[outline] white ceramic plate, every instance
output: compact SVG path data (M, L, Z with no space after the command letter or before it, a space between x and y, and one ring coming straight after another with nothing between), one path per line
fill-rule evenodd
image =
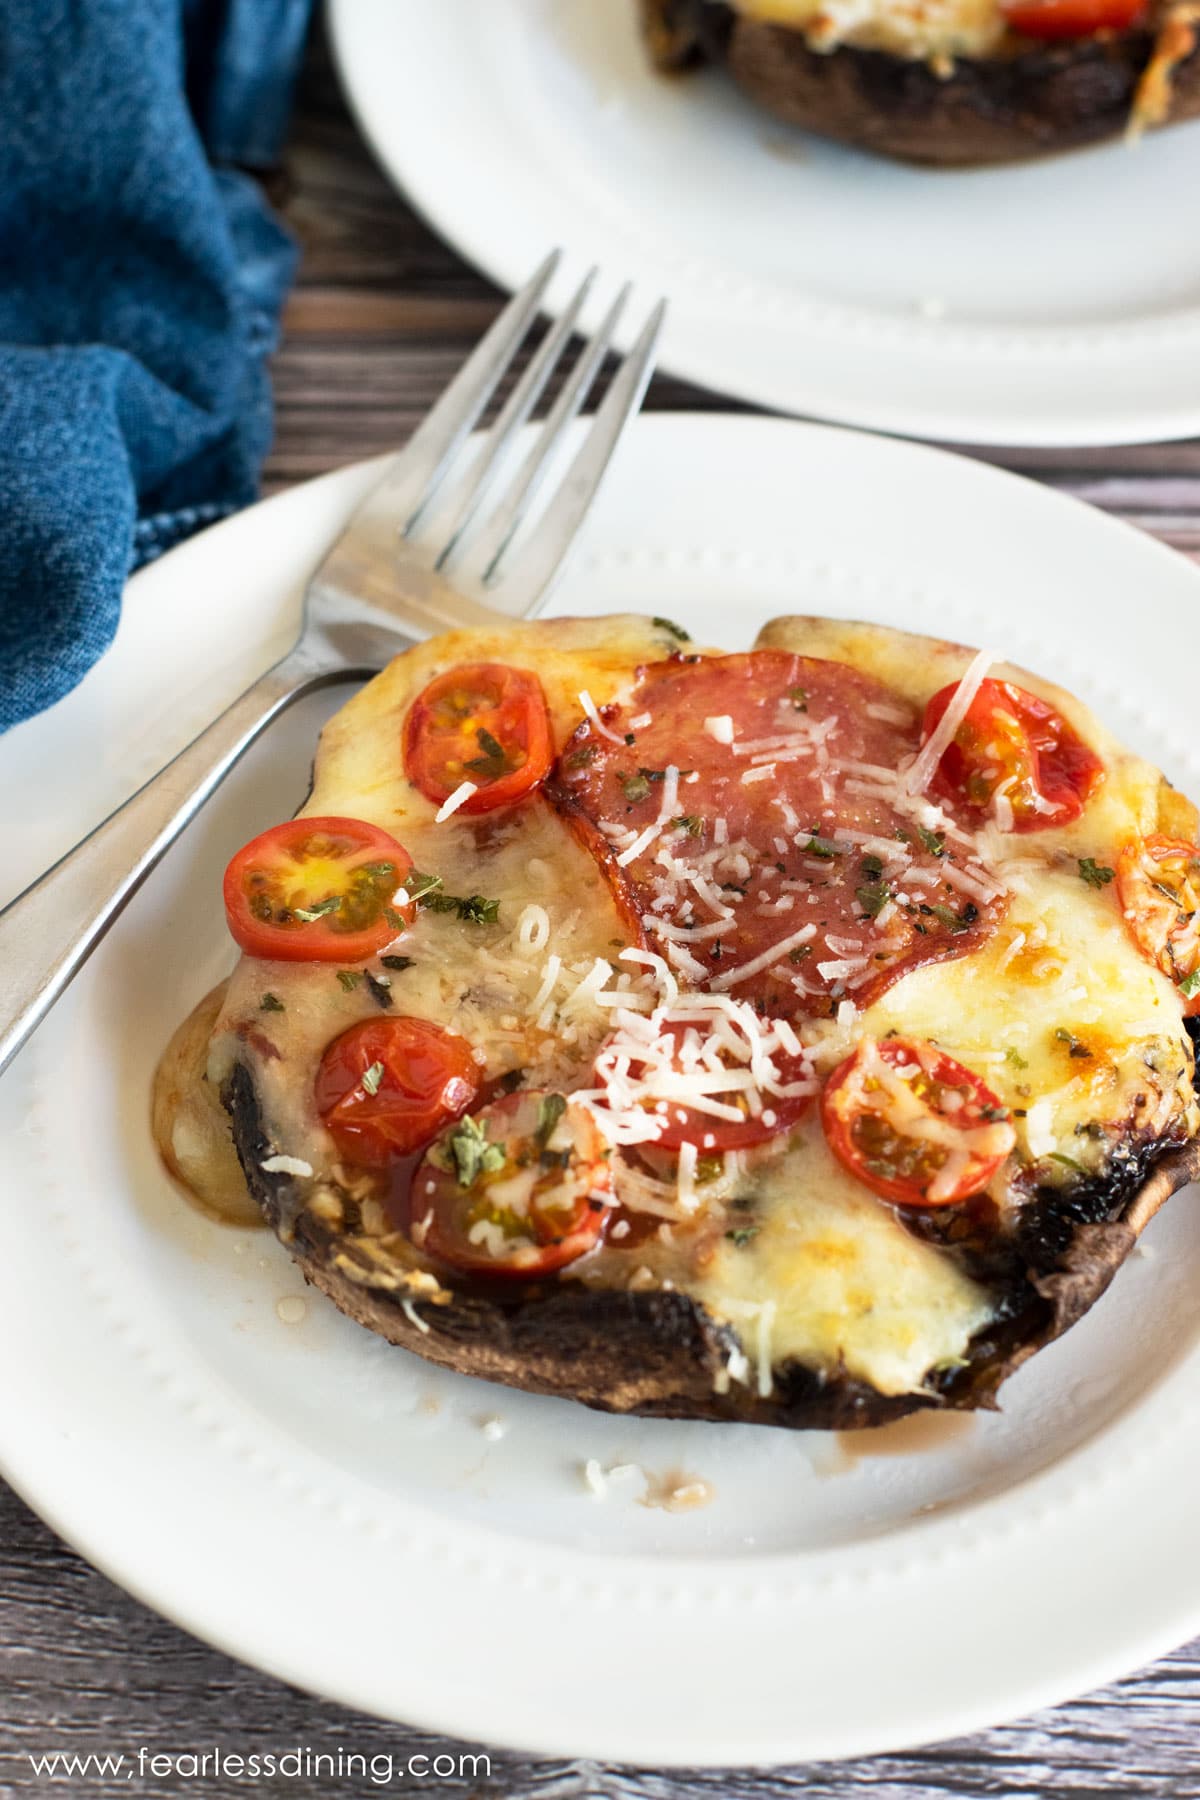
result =
M719 72L668 82L648 71L630 0L332 0L330 11L338 62L354 109L383 166L442 234L505 286L519 286L555 242L566 246L568 266L552 297L556 306L594 260L611 281L632 277L641 303L667 293L672 303L662 362L678 374L762 405L913 435L994 444L1082 445L1187 437L1200 429L1200 238L1185 222L1200 163L1200 124L1175 128L1130 149L1120 143L1001 171L917 171L807 138L752 107Z
M232 962L219 907L219 873L235 847L302 799L315 732L336 695L297 708L241 767L157 872L0 1086L4 1253L0 1258L0 1468L52 1525L127 1588L206 1639L302 1685L374 1712L496 1743L654 1764L750 1763L865 1753L960 1733L1068 1696L1155 1656L1200 1627L1194 1500L1200 1469L1200 1349L1195 1301L1200 1245L1195 1195L1174 1201L1096 1311L1008 1385L1000 1415L898 1428L855 1441L740 1427L613 1418L444 1374L362 1332L317 1296L290 1308L305 1286L274 1239L208 1223L177 1196L157 1163L146 1120L152 1067L172 1027ZM1175 779L1198 792L1193 673L1200 579L1184 560L1073 502L980 465L892 442L772 420L642 418L623 447L557 605L583 614L642 607L737 649L769 615L799 609L862 617L993 644L1071 685ZM211 529L134 579L114 650L70 698L0 741L0 838L13 891L168 756L288 642L305 576L377 470L377 464L333 474ZM581 1477L587 1458L709 1480L713 1504L681 1515L649 1507L636 1474L594 1499ZM496 1442L480 1426L493 1416L508 1428Z

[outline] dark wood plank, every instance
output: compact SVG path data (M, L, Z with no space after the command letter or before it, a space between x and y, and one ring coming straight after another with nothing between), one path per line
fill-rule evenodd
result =
M543 1762L492 1752L490 1775L471 1767L442 1782L406 1770L407 1758L473 1751L321 1702L214 1652L142 1607L79 1559L0 1484L0 1794L24 1797L71 1790L101 1800L138 1791L225 1799L239 1787L231 1777L191 1777L186 1764L164 1777L137 1778L137 1752L192 1756L219 1747L245 1755L302 1751L395 1759L392 1779L278 1776L260 1789L292 1796L429 1793L520 1796L524 1800L683 1800L683 1796L830 1799L861 1793L885 1800L1011 1797L1200 1796L1200 1641L1096 1695L958 1743L851 1763L777 1770L685 1774L621 1769L584 1762ZM279 429L265 478L268 491L400 444L502 303L496 288L465 264L394 194L370 160L343 106L319 36L312 47L288 160L276 193L304 248L304 266L275 366ZM1200 555L1200 443L1097 450L976 452L1130 520L1193 555ZM129 1757L133 1778L92 1768L68 1782L35 1771L28 1758L52 1752ZM656 379L648 403L656 408L739 410L736 403L665 376ZM598 1705L620 1705L619 1672Z

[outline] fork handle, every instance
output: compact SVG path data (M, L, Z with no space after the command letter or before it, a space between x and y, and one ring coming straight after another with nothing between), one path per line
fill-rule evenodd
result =
M374 672L333 662L325 653L298 646L263 675L169 763L42 876L0 912L0 1069L4 1068L59 997L138 886L254 740L277 715L299 697L329 683Z

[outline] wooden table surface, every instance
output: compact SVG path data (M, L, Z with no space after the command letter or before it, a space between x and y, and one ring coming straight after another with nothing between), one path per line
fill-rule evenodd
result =
M216 1746L245 1753L302 1748L394 1756L397 1770L387 1785L320 1775L260 1782L253 1790L299 1797L442 1791L562 1800L601 1795L656 1800L686 1795L839 1797L861 1792L883 1800L944 1796L1200 1796L1200 1643L1070 1705L951 1744L852 1763L686 1776L583 1762L539 1762L493 1752L491 1777L469 1771L444 1781L404 1771L406 1758L447 1748L433 1739L320 1702L208 1649L138 1604L77 1558L0 1483L0 1795L174 1793L225 1800L243 1784L184 1774L145 1780L90 1769L68 1781L33 1772L29 1753L193 1753ZM337 93L319 33L310 52L280 199L304 247L304 264L275 367L279 431L264 483L269 492L401 442L497 310L498 295L404 205L372 165ZM990 458L1092 501L1194 556L1200 555L1200 443L1121 449L987 453ZM731 409L733 404L665 376L655 381L647 404L656 408ZM600 1705L620 1705L618 1672ZM136 1504L136 1464L130 1464L131 1504Z

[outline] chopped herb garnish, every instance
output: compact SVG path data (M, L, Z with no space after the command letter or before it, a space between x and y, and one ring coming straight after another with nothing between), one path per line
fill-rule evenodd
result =
M1024 1070L1030 1066L1027 1061L1014 1047L1007 1047L1004 1053L1006 1059L1015 1069Z
M950 907L943 905L936 905L928 908L922 907L922 911L927 911L942 924L953 932L958 933L967 930L972 920L962 915L955 913Z
M723 1154L717 1153L709 1153L698 1156L695 1171L696 1183L702 1185L718 1178L724 1173L725 1161Z
M456 903L459 917L465 921L480 924L497 923L500 903L498 898L489 899L477 894L468 897L457 899Z
M386 921L397 935L406 928L407 922L400 913L390 907L384 909Z
M311 909L295 908L294 913L296 917L304 921L309 922L336 911L342 906L342 895L329 896Z
M812 944L806 944L792 949L789 954L789 961L794 964L800 963L812 954Z
M389 954L380 957L380 961L383 966L389 969L400 972L413 966L414 959L405 955Z
M876 919L892 897L892 890L887 882L881 880L856 888L856 896L866 917Z
M425 902L428 910L442 914L455 914L462 920L480 924L497 922L499 901L486 899L478 895L463 897L437 893Z
M1186 998L1193 998L1200 989L1200 967L1184 977L1178 984L1179 990Z
M860 865L863 874L872 879L878 879L883 874L883 863L881 857L870 852L862 857Z
M760 1227L756 1225L750 1225L727 1230L724 1236L738 1248L743 1247L753 1240L758 1234Z
M423 874L410 876L408 890L412 898L426 910L442 914L454 914L464 921L480 924L488 924L498 922L499 899L488 899L478 894L463 897L442 892L442 877Z
M481 1174L495 1172L504 1166L506 1153L503 1145L489 1143L486 1131L472 1115L465 1115L448 1136L448 1147L456 1168L459 1187L470 1188Z
M683 830L690 836L697 837L702 836L705 828L705 819L698 815L682 815L671 820L671 828L676 831Z
M638 773L647 781L651 783L659 783L665 781L665 769L656 769L639 765ZM686 775L691 771L680 771L681 775Z
M799 713L806 713L808 709L807 704L808 697L807 692L803 687L795 686L788 690L788 698L792 701L794 710Z
M364 973L367 987L372 997L382 1010L390 1010L393 1005L393 1000L390 990L391 985L389 977L379 977L367 969Z
M822 860L830 860L842 853L839 847L813 832L807 844L802 847L806 853Z
M1093 1054L1072 1032L1065 1028L1060 1027L1055 1030L1055 1039L1069 1045L1069 1055L1074 1058L1090 1060Z
M565 754L563 760L565 769L573 770L585 767L595 760L598 753L598 746L593 743L589 743Z
M654 626L667 632L680 642L691 642L690 634L685 630L670 620L663 617L655 617L651 620Z
M344 990L351 991L357 988L362 980L362 974L359 970L337 970L337 977Z
M359 1083L367 1094L373 1096L377 1094L385 1072L383 1062L376 1060L364 1072Z
M539 1145L544 1149L565 1112L567 1104L565 1096L560 1093L548 1093L542 1097L539 1103L539 1112L538 1123L535 1135Z
M650 781L642 774L618 774L618 780L629 803L636 804L646 799L650 791Z
M474 773L479 773L491 779L496 779L511 771L511 766L503 746L485 727L477 727L476 736L483 754L464 763L464 767Z
M1114 881L1116 871L1110 866L1098 864L1093 858L1077 858L1079 876L1089 886L1099 889Z
M388 861L360 865L356 872L366 873L374 877L382 878L396 873L395 863Z
M430 895L443 886L442 876L412 870L406 878L404 885L405 891L408 895L410 902L420 904Z
M945 842L944 835L919 825L917 829L918 836L923 846L928 853L936 857L940 857L945 854Z
M281 1012L285 1010L284 1004L274 993L266 992L260 1000L260 1010L268 1012Z
M991 1122L997 1122L1006 1121L1009 1116L1008 1110L1002 1106L983 1105L980 1109L981 1117Z

